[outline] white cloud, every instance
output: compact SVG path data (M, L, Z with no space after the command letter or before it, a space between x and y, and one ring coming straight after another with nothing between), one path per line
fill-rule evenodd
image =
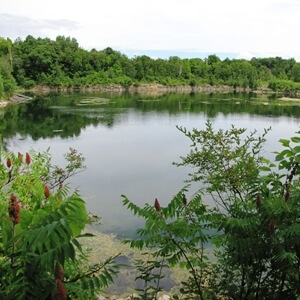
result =
M86 48L96 48L100 49L110 46L119 50L169 50L220 53L271 53L282 56L294 56L300 59L300 35L298 31L300 27L300 6L298 0L212 0L208 1L192 0L126 0L109 0L64 1L52 0L50 5L45 8L45 2L36 0L12 0L2 3L0 13L26 17L32 20L50 20L55 23L60 20L67 20L76 26L64 26L52 28L43 27L42 33L53 38L58 34L71 35L77 38L80 44ZM38 29L33 26L20 29L18 21L13 27L3 27L0 22L0 36L13 35L21 32L23 37Z
M242 52L238 54L236 58L238 59L242 59L251 60L251 58L255 57L255 55L248 52Z
M80 28L76 22L64 19L50 20L44 19L46 20L39 20L33 19L29 17L23 16L18 16L7 14L0 14L0 26L1 30L0 34L6 37L14 38L27 36L29 34L36 36L47 36L48 31L52 31L56 32L63 29L65 31L71 31Z

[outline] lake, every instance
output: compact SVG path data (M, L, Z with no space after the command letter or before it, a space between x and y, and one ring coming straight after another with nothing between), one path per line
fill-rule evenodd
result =
M72 178L71 188L78 187L87 204L88 210L102 217L100 230L104 232L113 232L121 236L132 236L136 228L141 225L141 221L131 215L121 204L121 194L125 194L130 200L140 205L148 202L152 204L157 197L162 205L166 205L169 201L185 184L184 180L188 178L189 168L177 167L171 164L188 153L190 142L175 126L183 126L188 129L197 128L204 128L207 120L211 121L215 129L228 128L233 124L237 127L244 127L252 131L256 128L259 133L271 126L272 130L268 135L268 141L264 149L264 154L272 159L274 150L280 150L279 139L289 137L299 130L300 118L300 108L298 104L280 101L274 96L260 96L252 94L170 94L157 96L132 94L94 94L63 94L44 97L38 96L32 101L8 107L0 111L0 133L2 134L4 147L15 152L25 152L32 148L39 151L44 151L49 147L55 164L63 164L63 155L71 147L81 152L86 159L87 170ZM193 184L189 196L200 187Z

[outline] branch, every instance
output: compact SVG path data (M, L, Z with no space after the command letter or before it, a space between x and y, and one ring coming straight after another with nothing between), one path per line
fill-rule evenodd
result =
M100 265L95 269L89 272L77 276L71 280L67 281L67 283L71 282L75 282L85 277L88 277L96 273L97 273L107 265L109 264L116 258L120 255L121 255L121 252L119 253L113 257L111 257L106 261L102 264Z

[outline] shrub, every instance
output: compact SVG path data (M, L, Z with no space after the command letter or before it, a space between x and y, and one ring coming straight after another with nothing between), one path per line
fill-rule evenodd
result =
M191 165L194 171L191 175L190 182L201 182L201 191L188 202L184 196L185 190L179 192L167 206L163 207L158 203L140 208L125 198L122 203L135 213L145 219L145 227L137 231L141 239L130 241L132 247L144 248L148 247L152 249L155 258L163 258L169 265L180 264L189 270L190 276L183 284L181 291L186 299L214 299L218 298L239 299L297 299L300 295L300 225L299 221L300 211L299 177L300 171L300 139L297 135L288 140L283 139L279 141L285 149L277 153L275 165L260 155L268 129L260 137L254 132L245 137L246 130L233 127L228 130L221 130L214 132L211 124L208 122L205 130L194 129L190 132L183 128L179 128L192 142L190 153L175 165ZM213 260L209 260L206 255L206 244L213 244L215 248ZM203 194L212 199L209 207L202 199Z
M103 264L88 266L86 254L77 239L81 236L90 236L81 234L89 219L84 202L77 192L68 195L69 190L66 180L80 171L84 169L83 157L72 148L65 156L67 163L65 169L51 165L51 158L48 152L42 153L30 152L25 155L2 151L0 169L0 299L66 299L66 297L91 299L95 293L101 288L108 285L116 271L117 266L113 264L113 259L110 259Z
M28 89L33 88L36 84L37 83L33 80L29 79L25 79L23 83L23 87L26 89Z
M286 92L295 92L300 90L300 83L291 81L289 80L273 80L269 82L269 89L270 87L273 91Z
M3 78L2 77L0 72L0 98L3 96L4 92Z

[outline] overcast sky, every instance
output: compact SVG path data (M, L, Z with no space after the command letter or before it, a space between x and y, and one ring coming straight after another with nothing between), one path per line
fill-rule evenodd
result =
M300 61L300 0L161 0L88 0L82 1L72 0L53 0L49 1L33 0L2 0L0 7L0 36L14 39L18 37L24 38L29 35L54 38L58 35L75 37L83 48L88 49L95 48L99 50L108 46L130 55L146 54L155 57L166 57L173 55L192 57L216 53L223 57L241 57L245 58L271 56L293 57Z

